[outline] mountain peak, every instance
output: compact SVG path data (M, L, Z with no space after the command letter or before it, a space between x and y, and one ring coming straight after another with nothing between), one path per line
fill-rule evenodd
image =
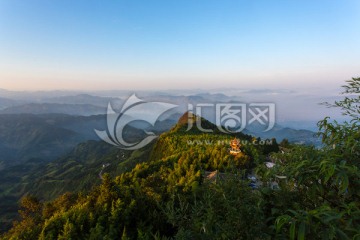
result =
M204 118L201 117L196 115L191 112L187 111L180 117L177 123L172 130L173 131L177 132L190 131L194 133L199 133L203 132L199 127L200 125L202 129L208 130L213 130L213 132L217 132L218 130L217 126Z
M188 111L184 113L179 119L177 123L179 125L186 125L184 124L188 125L191 120L191 123L194 123L196 120L197 116L191 112Z

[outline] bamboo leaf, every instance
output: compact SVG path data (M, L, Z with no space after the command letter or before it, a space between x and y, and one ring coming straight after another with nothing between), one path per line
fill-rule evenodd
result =
M290 239L293 240L295 239L296 229L296 223L297 222L293 221L290 227Z
M303 222L301 222L298 229L298 240L304 240L305 238L305 229L306 231L305 223Z

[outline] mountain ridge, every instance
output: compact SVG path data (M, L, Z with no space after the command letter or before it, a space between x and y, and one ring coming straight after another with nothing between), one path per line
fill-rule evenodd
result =
M77 116L77 115L82 116L88 116L102 114L106 114L106 108L97 106L90 104L77 104L55 103L27 103L29 104L15 105L17 106L8 107L0 111L0 114L53 114L51 113L65 114Z

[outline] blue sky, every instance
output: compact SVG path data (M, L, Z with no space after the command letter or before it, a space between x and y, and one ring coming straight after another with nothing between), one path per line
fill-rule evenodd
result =
M48 0L0 0L0 88L19 90L58 89L123 89L216 88L230 87L249 88L269 87L296 88L323 87L330 89L342 85L344 80L359 76L360 64L360 0L311 0L291 1L271 0L255 1L174 0L154 1L120 0L116 1Z

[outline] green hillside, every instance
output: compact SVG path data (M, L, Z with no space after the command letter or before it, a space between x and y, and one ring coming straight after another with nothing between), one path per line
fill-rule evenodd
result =
M360 129L359 100L360 78L349 81L344 93L348 96L343 100L336 102L332 107L340 107L352 121L340 124L327 118L319 122L319 134L322 139L322 147L292 145L284 140L279 148L277 142L257 139L242 134L228 135L220 132L206 133L193 129L186 131L189 119L185 116L181 117L177 125L168 132L162 134L155 143L142 153L134 151L128 159L132 159L127 168L133 170L102 175L101 185L95 185L88 193L80 192L66 193L51 201L43 201L31 195L24 196L20 202L19 219L1 239L270 239L360 239L360 170L359 158L360 154L359 135ZM78 150L80 162L85 159L95 163L101 156L102 146L93 152ZM239 139L241 152L232 156L228 149L230 140L235 137ZM76 168L70 157L63 170L56 174L72 176ZM209 129L217 128L204 119L200 119L201 123ZM108 156L114 158L110 151Z
M0 213L1 225L5 228L11 220L16 216L18 201L21 197L27 194L32 194L42 200L51 200L60 195L66 192L73 191L71 192L89 191L93 186L101 183L99 175L101 169L103 174L108 173L113 176L117 175L130 170L138 163L147 160L151 146L137 151L125 151L99 141L89 141L80 144L67 155L49 163L38 159L32 159L20 165L10 167L5 170L0 171L0 189L2 190L0 196ZM104 168L103 169L103 165L108 165Z
M236 156L229 155L229 140L235 137L221 133L205 134L193 129L186 133L187 122L181 118L176 126L168 132L162 134L154 145L147 146L147 148L132 152L127 152L117 149L110 149L106 145L96 142L81 144L67 157L48 164L29 182L36 182L24 187L29 192L43 200L50 199L66 190L76 192L87 188L92 184L101 183L98 174L103 164L110 163L109 170L110 175L104 175L104 179L101 185L93 189L88 195L80 194L71 195L71 206L67 209L58 209L54 201L41 206L42 211L48 211L47 207L52 206L51 215L60 217L53 219L55 225L64 223L63 214L57 215L57 210L72 215L74 210L79 207L80 212L84 211L85 222L93 218L92 222L83 223L89 226L80 237L87 239L99 234L108 234L109 238L113 239L127 231L133 236L138 236L140 230L144 236L159 233L167 235L176 230L166 220L160 205L164 202L178 201L173 197L179 194L183 197L190 197L197 192L201 192L207 184L206 177L206 172L218 170L231 176L244 177L243 172L254 166L254 157L265 159L265 153L277 148L276 141L273 146L254 146L250 144L242 146L242 153ZM98 220L103 221L108 227L113 228L113 224L123 222L118 217L128 219L110 233L98 232L100 227ZM59 229L50 231L44 230L44 237L57 236L63 231ZM235 136L244 142L251 141L252 137L239 133ZM119 215L112 219L103 219L102 214L110 214L115 210ZM235 183L244 187L243 191L251 191L244 182L237 179ZM208 128L217 128L202 118L202 124ZM156 225L154 231L146 225L152 222ZM70 195L65 195L59 198L69 197ZM115 205L119 206L119 209L114 209Z

